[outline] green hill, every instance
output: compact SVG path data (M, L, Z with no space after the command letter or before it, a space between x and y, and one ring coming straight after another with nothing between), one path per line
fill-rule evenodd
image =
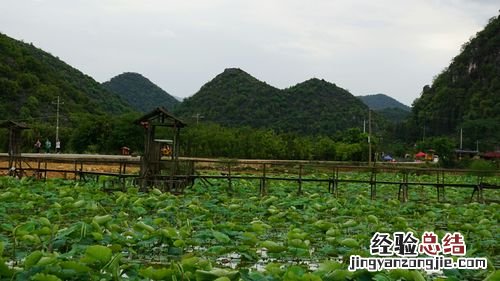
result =
M413 104L413 128L425 128L427 136L450 135L458 136L458 130L463 129L466 147L475 147L476 141L480 142L484 148L493 148L500 145L500 17L496 16L491 19L484 29L476 34L476 36L462 46L461 53L454 58L449 66L435 78L431 86L425 86L421 95Z
M307 134L315 134L332 135L338 132L354 127L362 128L363 120L368 120L368 107L346 90L324 80L313 78L289 88L283 91L286 95L286 109L282 117L281 129L295 131Z
M178 116L182 116L186 120L192 119L198 114L203 115L203 120L215 122L223 125L234 126L248 125L254 127L261 127L270 125L268 121L275 121L281 110L281 101L284 97L280 90L260 81L241 70L232 68L226 70L204 85L200 89L196 94L185 99L177 108L175 112Z
M141 112L148 112L161 105L171 111L179 102L176 98L170 95L162 89L140 74L136 73L126 72L114 77L108 81L102 84L108 90L117 94L130 104L131 107Z
M54 102L59 96L64 105L60 108L62 116L79 113L105 114L103 113L118 114L123 113L131 110L118 96L108 91L93 79L48 53L32 45L14 39L0 33L0 114L2 119L22 120L30 123L37 120L45 120L56 113Z
M383 94L373 94L375 95L356 96L371 109L375 111L379 114L383 116L387 120L393 123L399 123L405 120L410 116L411 108L405 105L393 98Z
M194 95L184 100L175 111L176 114L187 119L191 119L198 114L203 117L202 121L210 121L229 126L248 126L260 128L270 128L280 132L290 132L314 135L320 134L331 135L351 127L361 127L368 114L368 107L347 91L327 81L316 79L312 79L283 90L278 89L258 80L242 70L233 68L226 70L207 83Z
M363 96L356 96L360 99L368 106L372 109L375 110L383 110L389 108L397 108L406 111L411 111L411 107L407 106L393 98L389 96L382 94L378 93L380 94L367 95Z

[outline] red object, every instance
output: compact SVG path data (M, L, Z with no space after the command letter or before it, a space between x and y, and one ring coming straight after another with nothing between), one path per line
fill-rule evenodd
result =
M123 147L121 147L121 151L122 155L130 155L130 148L129 148L125 146Z
M438 241L438 236L433 232L425 232L422 236L422 241L419 245L419 251L420 253L424 253L430 256L434 256L438 255L441 251L441 246Z
M419 153L415 154L415 157L418 158L422 158L426 156L426 153L422 152L417 152Z
M456 232L452 234L448 233L443 238L442 240L443 254L450 254L456 256L464 256L466 253L466 246L465 244L463 235L457 232Z
M482 155L484 159L485 158L490 159L495 159L500 158L500 151L489 151L491 152L486 152Z

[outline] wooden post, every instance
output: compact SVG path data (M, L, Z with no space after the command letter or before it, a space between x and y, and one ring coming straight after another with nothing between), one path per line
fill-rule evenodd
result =
M263 174L261 178L260 189L260 195L263 196L267 194L266 179L266 163L263 163Z
M41 171L41 159L39 158L37 158L37 164L36 179L41 179L42 176Z
M299 195L302 194L302 179L303 165L301 164L299 164L299 173L298 177L299 175L298 182L298 193Z
M370 180L370 186L371 196L371 200L374 200L376 197L376 169L374 168L371 169Z
M47 160L45 160L44 165L44 180L47 180L47 169L48 169L47 167L48 163L47 165Z
M408 200L408 171L404 170L402 170L403 175L402 173L403 178L401 183L399 187L398 198L401 202L407 202Z
M228 170L228 193L232 193L232 188L231 171L231 162L229 162L227 163L228 167L227 166Z

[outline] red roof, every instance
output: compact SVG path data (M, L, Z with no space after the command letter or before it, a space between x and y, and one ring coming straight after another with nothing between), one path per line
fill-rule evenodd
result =
M486 152L481 155L485 158L500 158L500 151L489 151L491 152Z
M415 154L415 157L419 158L427 156L426 155L426 153L422 152L417 152L419 153Z

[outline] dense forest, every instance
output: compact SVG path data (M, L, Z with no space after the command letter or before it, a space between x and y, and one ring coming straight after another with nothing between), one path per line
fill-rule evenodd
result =
M378 111L378 110L382 110L390 108L395 108L400 109L404 111L411 111L411 108L393 98L383 94L378 94L359 96L356 97L362 100L370 109Z
M104 89L98 82L55 57L29 44L11 38L0 33L0 113L3 119L20 119L30 122L41 120L46 121L55 115L55 107L52 103L59 97L64 103L64 107L61 107L61 113L66 116L74 112L85 112L95 114L121 114L131 110L117 95Z
M25 123L32 129L25 132L25 150L30 149L30 145L38 138L55 142L55 131L58 96L60 101L60 137L63 144L67 149L71 144L81 142L74 133L75 129L91 120L98 119L112 119L131 114L133 110L117 95L108 91L93 79L48 53L32 45L11 38L0 33L0 113L2 120L12 120ZM6 151L6 145L7 133L0 134L1 151Z
M178 106L174 112L179 116L188 119L201 114L205 121L213 122L226 126L246 126L271 129L281 133L295 133L307 135L321 135L332 136L349 128L357 127L362 128L364 120L368 120L368 107L347 91L327 81L314 78L284 90L280 90L256 79L241 69L227 69L205 85L194 95L188 98ZM380 130L385 124L384 120L374 113L374 130Z
M463 44L461 53L454 58L449 66L436 76L432 84L424 87L421 96L413 104L413 111L412 120L409 125L409 138L416 138L423 135L430 136L449 136L456 139L462 129L464 148L475 149L479 142L482 150L493 149L500 145L500 15L491 19L485 28L469 41Z
M151 81L140 74L136 73L126 72L116 76L102 84L105 88L121 97L135 110L143 113L147 113L160 106L164 107L168 110L172 110L179 102L177 99L170 95Z
M400 123L406 120L410 116L411 108L401 103L395 99L386 95L382 94L373 94L375 95L356 96L362 101L370 108L385 118L388 122L395 123Z

